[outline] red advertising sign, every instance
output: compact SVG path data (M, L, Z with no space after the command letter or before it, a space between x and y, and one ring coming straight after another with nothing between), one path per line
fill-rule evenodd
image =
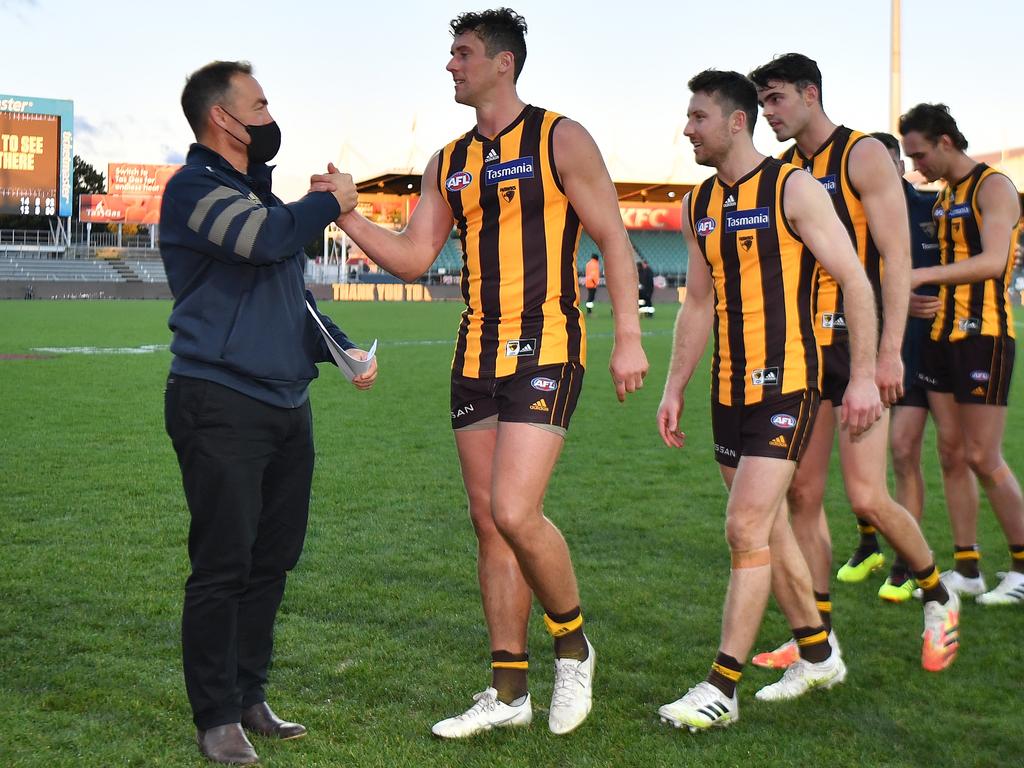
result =
M682 231L682 208L681 203L648 203L619 201L619 208L623 223L627 230L647 230Z
M82 194L79 199L79 219L84 222L107 223L125 223L125 200L119 196L90 194Z

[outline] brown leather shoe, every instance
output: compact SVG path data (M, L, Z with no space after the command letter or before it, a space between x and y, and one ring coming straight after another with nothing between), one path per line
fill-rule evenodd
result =
M257 754L252 745L247 738L239 723L231 723L204 730L197 730L196 738L200 752L208 759L219 763L239 765L248 765L257 763L259 759Z
M306 735L307 729L301 724L284 721L277 717L266 702L261 702L243 710L241 716L241 723L244 728L264 736L284 740L296 739Z

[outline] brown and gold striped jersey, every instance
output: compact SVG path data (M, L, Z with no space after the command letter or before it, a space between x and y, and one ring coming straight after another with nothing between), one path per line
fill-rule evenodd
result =
M866 215L858 193L849 179L848 166L850 153L855 144L868 135L840 125L824 144L809 157L804 157L795 144L779 156L781 160L798 165L814 175L831 196L838 216L850 235L854 247L871 283L879 310L881 306L881 286L882 266L880 254L870 234ZM815 332L821 345L847 341L847 329L841 289L830 274L819 266L818 271L815 316Z
M715 175L691 192L689 204L690 225L711 273L715 298L715 348L712 369L712 398L722 405L748 405L798 391L819 388L819 353L813 330L813 291L816 261L791 228L784 213L783 194L786 178L800 169L768 157L757 168L729 187Z
M956 285L941 285L939 295L941 307L933 322L930 336L934 340L946 339L953 341L976 335L1015 338L1012 309L1007 294L1013 262L1013 250L1019 233L1016 226L1011 236L1005 271L998 277L978 282ZM942 190L933 208L942 265L959 262L982 253L981 231L983 215L977 203L977 192L983 180L1000 172L981 162L964 178Z
M460 325L453 362L453 372L472 378L507 376L549 364L577 362L585 366L586 348L585 324L579 309L576 252L582 228L561 184L553 155L553 129L563 116L529 105L507 128L490 140L474 129L444 147L439 154L437 185L452 211L463 252L461 287L466 306Z

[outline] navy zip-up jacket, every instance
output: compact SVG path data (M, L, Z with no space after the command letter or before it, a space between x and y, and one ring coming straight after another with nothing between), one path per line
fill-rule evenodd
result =
M326 192L311 193L296 202L286 205L271 192L271 167L264 164L251 165L249 176L238 172L218 154L201 144L192 144L184 166L169 180L163 196L160 221L161 254L175 302L168 323L173 332L171 373L212 381L277 407L295 408L307 401L309 382L318 375L315 362L332 361L324 340L305 307L306 298L316 307L304 284L305 255L302 248L341 213L336 197ZM328 330L344 349L356 347L330 319L321 315Z

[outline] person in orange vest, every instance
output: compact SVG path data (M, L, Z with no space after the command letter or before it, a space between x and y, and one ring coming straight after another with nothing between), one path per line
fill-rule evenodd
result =
M587 314L591 314L593 309L596 295L596 291L600 281L601 270L599 256L595 252L587 263L585 269L585 286L587 290L586 310Z

